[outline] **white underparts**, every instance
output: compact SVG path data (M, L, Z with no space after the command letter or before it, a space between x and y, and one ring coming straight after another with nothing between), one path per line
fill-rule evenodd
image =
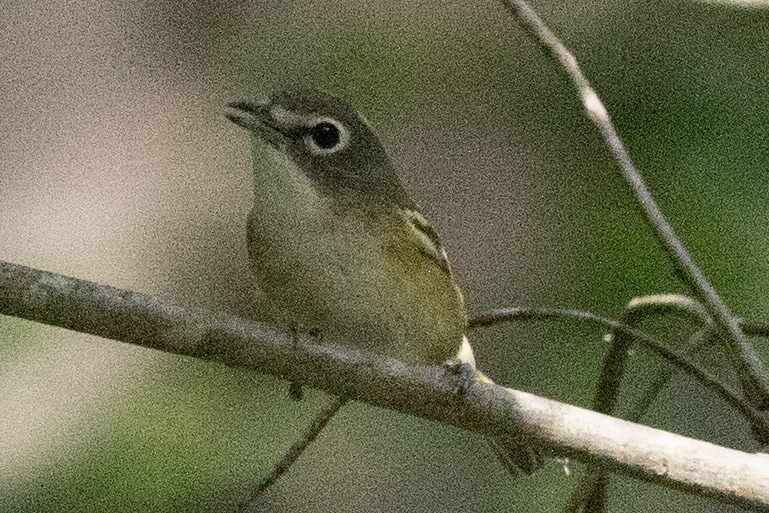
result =
M467 336L463 336L462 343L456 357L455 358L461 362L470 364L474 368L476 367L476 363L473 351L468 339Z

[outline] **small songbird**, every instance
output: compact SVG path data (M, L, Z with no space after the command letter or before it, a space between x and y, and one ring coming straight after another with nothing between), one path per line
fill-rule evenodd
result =
M238 102L230 104L229 119L250 131L254 137L254 204L248 220L247 237L249 259L262 293L259 299L259 319L286 329L316 334L319 339L399 359L410 365L441 365L452 358L475 367L474 354L465 335L467 324L462 295L454 280L445 252L436 232L407 195L379 139L363 118L348 103L317 90L279 91L265 104ZM531 473L542 464L541 453L516 437L491 440L506 467ZM477 371L477 380L490 380Z

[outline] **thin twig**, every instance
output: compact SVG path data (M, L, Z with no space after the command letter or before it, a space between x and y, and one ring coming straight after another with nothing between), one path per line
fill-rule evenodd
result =
M628 304L621 319L622 323L635 329L645 318L667 314L674 314L688 319L700 328L694 336L689 338L682 351L683 356L688 356L696 345L706 338L706 334L712 333L712 320L700 303L690 297L673 294L634 297ZM621 381L624 375L630 348L635 341L631 336L621 333L612 333L612 344L605 358L593 405L593 410L613 415L619 395ZM585 474L579 485L575 489L565 511L569 513L577 511L584 507L585 513L602 513L606 508L607 490L611 474L598 466L588 466ZM670 367L666 367L654 382L648 386L645 393L627 419L637 421L653 401L673 373Z
M601 513L606 510L607 494L611 474L599 466L587 466L585 477L575 489L574 497L567 512L578 511L572 507L584 506L585 513ZM666 366L651 382L647 383L645 391L629 413L622 417L635 422L639 421L674 374L674 369ZM684 348L684 355L696 350L698 345L706 342L708 337L706 335L713 332L707 328L698 331L688 340Z
M712 326L712 321L700 303L686 296L670 294L637 297L631 300L625 309L620 322L631 328L636 328L646 317L663 315L668 313L684 317L700 326ZM619 396L620 384L623 377L630 348L634 342L633 337L623 332L611 333L612 344L604 360L602 373L599 379L593 404L593 409L601 413L612 414Z
M239 513L245 513L256 500L283 475L288 472L293 465L320 433L339 410L348 400L342 397L334 397L331 403L318 414L300 439L293 444L282 458L273 468L271 472L264 476L260 482L253 488L247 500L240 504L235 511Z
M571 309L514 307L490 310L472 318L469 323L470 327L490 326L501 322L514 321L562 319L563 320L576 320L600 326L632 337L634 341L644 346L695 378L705 387L715 393L739 411L749 423L754 432L761 434L763 439L769 438L769 425L759 412L730 388L722 383L712 373L692 362L678 351L666 346L644 332L626 325L613 319L603 317L591 312Z
M696 264L683 244L675 234L672 227L663 214L631 159L618 134L603 103L583 73L575 57L524 0L500 0L503 6L514 16L521 20L543 46L559 61L577 89L588 116L599 130L645 214L645 218L694 293L704 304L722 335L740 356L738 368L746 396L757 409L769 409L769 380L759 357L752 345L740 328L736 318Z
M741 325L743 332L750 336L769 337L769 324L757 322L741 321L742 323Z
M622 417L637 423L643 417L664 388L675 374L675 370L669 367L665 367L650 383L646 383L646 389L638 400L624 416ZM699 330L692 334L684 346L682 351L685 355L694 354L706 347L715 343L712 339L713 331L706 329Z

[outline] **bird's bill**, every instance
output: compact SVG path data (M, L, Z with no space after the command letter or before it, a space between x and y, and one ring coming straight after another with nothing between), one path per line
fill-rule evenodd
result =
M248 130L253 134L278 149L284 150L290 138L288 134L277 124L271 113L272 106L268 103L233 102L227 105L232 111L225 114L225 116L236 124Z
M226 113L225 116L236 124L251 131L262 130L269 119L269 106L266 104L243 102L231 102L226 106L234 111Z

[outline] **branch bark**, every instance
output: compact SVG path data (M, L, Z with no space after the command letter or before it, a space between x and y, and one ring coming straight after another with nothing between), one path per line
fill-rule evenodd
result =
M465 395L456 394L457 383L440 367L407 367L399 361L326 344L321 345L304 336L296 337L266 325L220 313L184 308L138 293L0 261L0 313L180 355L206 359L302 383L334 394L487 435L513 432L523 434L553 454L603 466L620 473L722 501L769 512L769 455L745 453L643 426L497 385L475 383Z

